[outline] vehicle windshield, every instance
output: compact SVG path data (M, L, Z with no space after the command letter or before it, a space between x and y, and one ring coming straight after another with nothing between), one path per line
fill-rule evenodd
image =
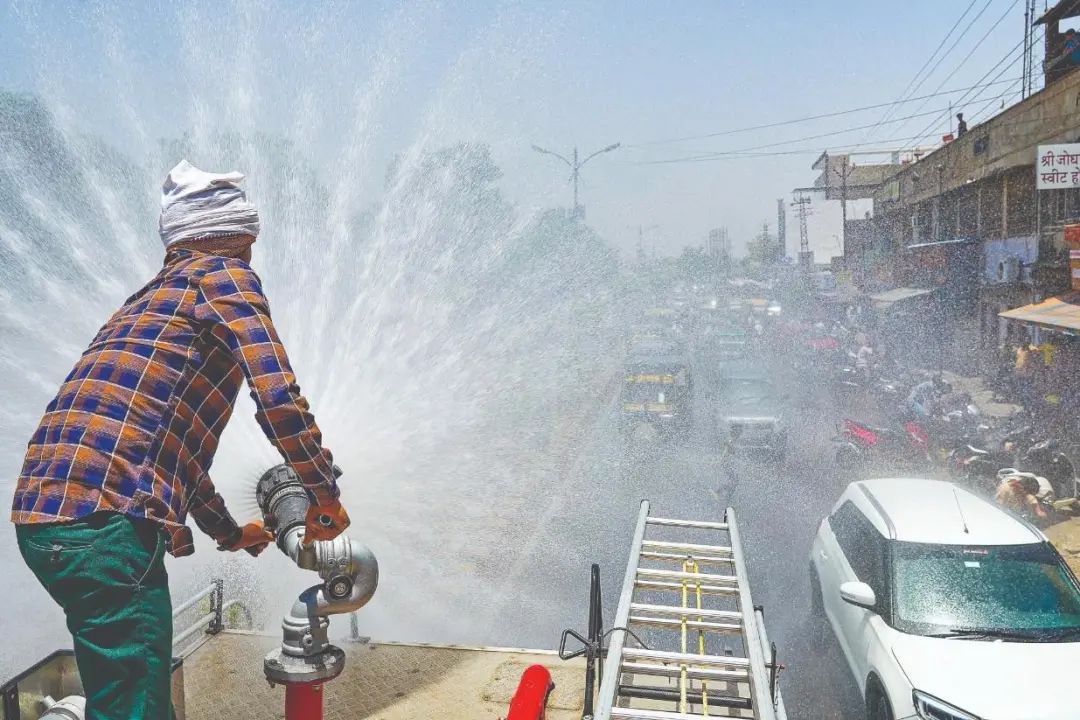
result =
M937 545L899 542L894 545L893 562L895 618L903 631L925 635L970 631L1035 631L1049 635L1068 629L1080 629L1080 592L1058 555L1046 544L995 546Z
M746 379L739 378L725 380L723 392L728 402L740 402L738 403L773 401L776 397L775 388L767 380L759 379Z
M676 390L676 385L668 383L638 382L627 382L624 388L623 401L630 403L670 403L674 401Z

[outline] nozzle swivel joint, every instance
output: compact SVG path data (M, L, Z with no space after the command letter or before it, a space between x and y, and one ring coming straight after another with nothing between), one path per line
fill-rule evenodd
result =
M298 476L288 465L278 465L265 472L256 485L256 498L264 517L264 525L274 533L277 547L301 568L317 572L323 582L302 592L282 622L283 638L281 649L268 655L264 664L268 679L274 682L306 682L329 679L341 672L345 654L328 642L329 615L353 612L366 604L374 594L378 583L378 563L370 549L345 535L326 541L319 541L306 545L302 542L306 515L311 503Z

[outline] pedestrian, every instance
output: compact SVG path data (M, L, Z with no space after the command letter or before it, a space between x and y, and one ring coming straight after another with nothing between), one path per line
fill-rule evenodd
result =
M967 132L968 126L966 121L964 120L962 111L956 114L957 124L957 138L961 137Z
M257 521L238 526L207 473L243 381L250 385L260 427L301 479L312 504L304 540L332 539L350 524L338 498L333 461L302 395L272 322L259 279L250 266L253 245L259 232L259 215L239 185L244 175L206 173L183 161L170 171L163 186L159 233L166 250L162 269L105 323L59 389L30 441L15 492L12 515L20 552L33 573L65 613L86 698L87 720L159 720L170 716L172 617L164 554L183 556L193 553L193 537L185 522L188 512L221 549L259 554L273 538ZM320 527L319 514L330 516L330 527Z
M870 380L871 366L873 361L874 351L872 346L868 338L864 333L860 333L861 340L859 348L856 354L855 361L856 370L863 380L868 382Z

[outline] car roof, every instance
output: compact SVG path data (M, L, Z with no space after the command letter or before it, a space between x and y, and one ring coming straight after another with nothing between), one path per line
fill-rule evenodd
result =
M946 481L910 478L883 478L860 481L851 484L843 496L854 501L885 537L901 541L938 544L977 545L1005 545L1039 543L1046 538L1032 525L966 489Z

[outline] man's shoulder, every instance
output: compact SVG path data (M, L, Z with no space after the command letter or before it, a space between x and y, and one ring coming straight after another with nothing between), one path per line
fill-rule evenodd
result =
M198 259L198 270L200 277L200 285L212 294L219 294L223 291L231 292L251 292L262 293L262 283L258 275L247 262L236 258L212 255L205 255Z

